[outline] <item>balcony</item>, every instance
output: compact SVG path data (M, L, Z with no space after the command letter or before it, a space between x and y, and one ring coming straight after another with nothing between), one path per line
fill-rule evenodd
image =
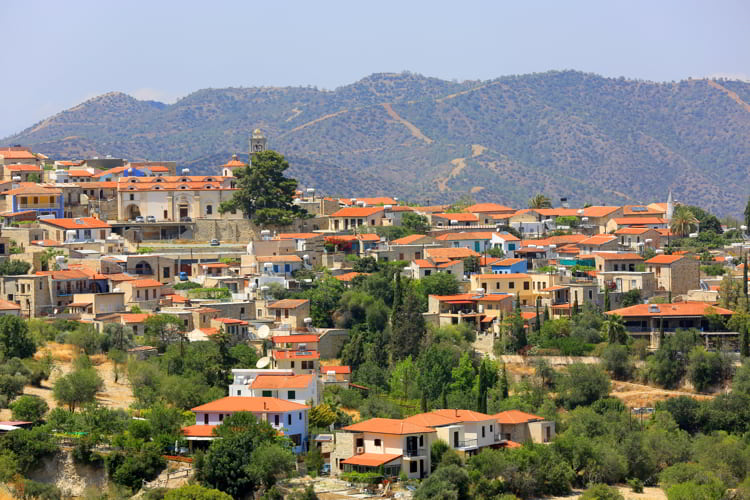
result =
M455 448L460 449L469 449L476 448L478 444L478 443L477 439L470 439L466 440L462 440L457 442L459 446L455 446Z
M417 448L408 448L404 450L404 456L409 457L419 457L426 456L427 452L425 447L419 447Z
M56 204L50 204L46 203L32 204L26 203L28 204L18 204L18 211L28 210L51 209L60 209L61 207Z

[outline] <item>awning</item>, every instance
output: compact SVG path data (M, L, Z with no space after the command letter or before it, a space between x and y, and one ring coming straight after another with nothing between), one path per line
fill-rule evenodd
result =
M377 467L381 466L400 458L403 455L397 454L389 454L363 453L365 454L355 455L347 459L341 461L342 464L358 465L360 466Z

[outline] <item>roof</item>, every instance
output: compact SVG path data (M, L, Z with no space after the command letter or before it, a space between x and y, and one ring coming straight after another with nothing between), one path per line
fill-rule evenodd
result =
M429 248L425 249L425 253L432 257L459 258L464 258L472 256L480 257L480 254L473 250L468 248Z
M145 313L124 313L120 315L121 320L125 323L140 323L144 322L147 318L151 316L151 314Z
M324 374L332 371L337 374L351 374L351 366L342 366L320 366L320 372Z
M61 189L49 188L44 186L38 185L32 183L31 185L22 185L18 188L7 191L2 194L9 195L31 195L35 194L46 195L61 195L62 193Z
M506 273L504 274L474 274L470 277L475 277L478 279L525 279L530 278L530 275L525 273Z
M591 206L583 209L583 216L590 217L603 217L616 211L620 208L616 206Z
M627 205L623 207L623 214L627 216L660 215L664 214L667 210L657 210L653 203L651 206L637 205Z
M314 378L313 374L308 374L306 375L258 375L250 385L250 388L255 389L303 389L309 387Z
M580 234L575 234L571 235L564 235L548 237L549 238L522 240L521 244L524 248L530 245L543 246L548 246L553 244L557 245L578 243L583 240L587 239L587 236Z
M480 213L503 212L515 212L515 209L495 203L477 203L466 208L463 212L472 213Z
M661 304L640 304L607 312L606 314L616 314L623 317L689 317L703 316L707 314L732 315L733 311L703 302L677 302L679 303Z
M68 170L68 175L72 176L81 177L90 177L94 175L93 173L86 170L74 170L70 169L72 170Z
M501 424L517 424L535 421L543 421L545 418L518 410L509 410L495 414L491 417Z
M45 239L46 240L35 240L31 242L31 244L36 246L51 247L60 247L64 245L58 241Z
M19 305L15 303L0 299L0 310L19 310L21 309L20 305Z
M658 255L646 261L647 264L667 264L665 265L671 264L685 257L685 254L677 254L673 255L661 254L663 255Z
M403 455L397 454L364 453L363 454L355 455L340 462L343 464L347 464L371 467L378 467L384 465L401 457Z
M437 217L442 219L453 220L460 222L478 222L479 218L475 215L470 213L434 213L431 217Z
M40 222L65 229L87 229L108 228L112 227L105 221L91 217L83 217L79 218L44 219L39 221Z
M427 238L426 235L417 234L413 234L394 240L390 241L391 245L404 245L411 244L423 238Z
M544 292L557 291L567 289L570 287L568 286L557 285L555 286L551 286L540 290L540 292Z
M227 324L231 324L248 325L247 321L234 318L218 317L217 318L213 318L214 321L217 321L221 323Z
M616 240L617 238L615 236L607 234L602 234L593 236L579 242L580 245L600 245L608 243Z
M37 165L19 164L13 164L4 166L9 170L14 171L41 171L41 166Z
M337 235L325 236L324 240L328 243L339 243L359 241L380 241L380 237L374 233L362 233L364 234L346 235Z
M272 309L294 309L302 306L309 303L309 299L283 299L277 301L272 304L268 305L267 308Z
M613 219L617 225L632 225L655 224L665 224L668 222L664 219L659 217L634 217L625 217L617 218Z
M484 231L482 232L471 232L449 233L439 235L435 239L440 241L475 240L491 240L493 232L491 231Z
M0 155L7 159L35 159L35 155L30 151L24 149L6 148L0 148Z
M229 264L220 262L216 263L204 263L198 264L201 266L205 268L230 268Z
M357 432L367 432L385 434L400 435L424 433L431 433L435 431L429 427L413 424L401 419L379 418L373 418L368 420L351 425L343 428L343 430Z
M362 198L340 198L338 201L343 204L350 205L357 202L362 202L368 205L397 205L398 201L390 197L364 197Z
M253 397L229 396L192 408L192 412L237 412L244 411L260 413L265 412L285 412L306 409L310 407L295 402L268 397Z
M219 329L217 328L200 328L199 330L207 336L211 336L215 335L219 333Z
M654 231L656 230L651 228L645 227L623 227L619 229L613 234L620 235L640 235L650 231Z
M160 282L153 279L137 279L130 282L131 286L136 288L153 287L160 287L164 285Z
M184 436L191 437L213 437L213 430L218 426L214 425L201 425L196 424L188 426L182 428L181 432Z
M492 263L492 266L512 266L512 265L521 263L526 262L526 259L516 258L507 258L496 262Z
M330 215L330 217L367 217L378 213L383 211L383 207L347 207L341 209Z
M604 260L636 260L643 261L644 259L642 256L636 253L619 253L595 252L592 254Z
M446 295L429 295L440 301L454 302L461 301L494 301L498 302L513 298L513 295L509 294L485 294L481 295L470 293L462 293L464 294Z
M487 414L470 410L460 409L439 409L432 412L447 418L454 418L461 422L478 422L490 420L494 417Z
M273 355L274 359L280 360L285 359L319 359L320 355L318 351L273 351Z
M67 280L86 279L91 278L89 274L81 270L77 269L67 269L69 270L45 271L39 271L35 273L36 275L45 276L43 275L50 276L54 280Z
M335 276L333 277L340 281L347 282L351 281L358 276L365 276L370 274L371 273L350 272L346 273Z
M302 262L302 260L299 256L295 255L281 255L277 256L257 256L256 258L257 262L265 263L267 262L271 263L275 262L279 263L290 262Z
M276 236L276 239L282 240L291 239L311 239L321 237L323 237L323 235L319 233L281 233Z
M272 342L276 344L287 343L310 343L319 341L319 336L315 334L301 334L297 335L272 336Z

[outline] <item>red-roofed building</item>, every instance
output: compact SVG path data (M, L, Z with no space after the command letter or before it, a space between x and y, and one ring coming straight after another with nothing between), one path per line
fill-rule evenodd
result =
M595 252L610 251L616 251L618 248L618 238L609 234L599 234L582 240L577 244L581 254L590 254Z
M274 428L292 441L294 452L299 454L306 451L308 438L308 411L310 407L306 405L270 397L245 397L229 396L196 407L191 410L195 414L196 420L195 424L182 429L182 433L192 446L192 442L216 439L213 435L214 428L221 425L225 418L237 412L251 412L258 420L267 422Z
M157 280L145 278L145 279L126 280L122 282L118 285L125 294L124 300L127 306L132 306L136 305L142 309L152 310L159 306L163 284Z
M20 163L27 164L39 164L39 160L35 154L28 148L24 147L4 147L0 149L0 164L9 165Z
M611 219L607 226L607 232L613 232L624 227L634 227L632 226L645 227L655 229L668 228L668 221L658 216L631 216L627 217L622 217Z
M657 290L664 292L671 292L673 296L685 294L690 290L698 289L700 286L700 262L691 255L670 255L662 254L654 257L646 261L646 271L653 273L656 279L657 285Z
M41 227L46 228L51 239L61 243L78 243L90 241L104 241L110 236L111 230L111 226L105 221L91 217L76 218L44 219L39 221Z
M411 261L410 267L413 279L421 279L434 273L443 273L455 275L460 280L464 273L464 265L463 260L458 259L454 260L445 258L433 258L429 257L425 259L416 259Z
M509 442L516 443L522 443L530 441L537 443L549 443L555 436L555 422L547 420L542 417L517 410L510 410L498 413L492 416L498 424L498 431L503 439Z
M342 208L329 216L329 230L335 232L348 230L363 226L376 226L381 225L384 217L384 208L381 206L377 207L352 207Z
M659 248L661 245L661 238L662 236L658 230L646 227L624 227L617 230L614 235L619 238L619 242L621 246L628 247L635 251L639 251L644 248Z
M442 296L436 295L428 295L428 311L425 316L426 320L438 326L444 326L465 323L472 325L477 330L484 330L491 326L493 320L510 313L513 307L513 294L489 293L485 294L469 293ZM489 321L481 322L489 317Z
M430 216L432 226L439 228L449 226L457 226L462 227L479 225L479 217L471 213L433 213Z

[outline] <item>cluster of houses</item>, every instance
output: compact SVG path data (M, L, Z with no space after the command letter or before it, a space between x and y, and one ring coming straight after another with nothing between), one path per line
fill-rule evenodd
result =
M0 148L0 260L21 260L31 265L28 273L0 275L0 313L32 318L65 318L88 323L99 329L110 323L129 325L137 336L143 335L148 317L159 313L178 317L189 341L204 341L223 331L265 353L256 367L234 370L227 397L194 408L196 423L182 429L191 446L214 439L213 429L232 413L248 410L290 438L297 454L309 449L308 410L320 402L326 384L350 386L351 369L334 361L349 335L344 328L313 328L309 300L272 298L271 288L297 289L310 285L320 265L347 287L362 273L354 271L352 255L381 262L403 261L403 276L420 279L442 273L455 276L461 291L453 295L430 295L425 320L435 325L467 324L482 334L497 335L518 305L528 326L538 320L571 316L588 303L622 316L630 335L645 337L653 348L658 348L659 332L694 327L701 331L708 345L719 337L733 342L732 332L710 332L709 315L731 316L731 311L718 307L718 279L702 275L696 255L663 252L673 236L669 228L674 209L671 193L665 204L516 209L495 203L480 203L458 209L450 206L410 206L390 197L333 198L319 195L312 188L297 192L296 202L311 215L284 232L257 229L240 213L219 213L218 207L236 192L235 172L246 165L233 155L214 175L195 176L171 162L133 162L109 157L77 161L54 161L25 147ZM378 418L356 423L337 432L326 449L332 472L377 470L420 478L430 473L430 445L439 438L464 455L486 448L512 447L529 440L542 443L554 438L554 423L516 410L490 415L459 409L441 409L399 420ZM378 235L378 228L403 225L406 213L419 216L426 231L391 240ZM736 266L741 245L715 257L731 276L741 280L742 266ZM658 296L669 300L621 307L624 298L636 289L644 301ZM266 140L258 129L250 137L250 154L265 150ZM154 348L143 344L130 350L133 356L157 355Z

